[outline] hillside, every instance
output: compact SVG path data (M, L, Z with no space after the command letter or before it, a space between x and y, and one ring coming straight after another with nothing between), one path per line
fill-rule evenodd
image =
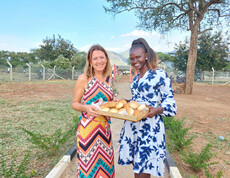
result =
M119 53L119 54L123 56L127 59L129 58L129 50L126 50L126 51Z
M118 53L110 51L107 51L108 54L110 59L111 65L117 64L115 65L120 66L129 66L128 62L127 64L127 59L125 57Z

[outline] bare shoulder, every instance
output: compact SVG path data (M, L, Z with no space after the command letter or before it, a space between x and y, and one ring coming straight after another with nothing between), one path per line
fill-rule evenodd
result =
M85 82L83 83L87 82L87 77L84 73L82 74L78 77L77 83L78 82Z
M85 74L81 74L78 78L76 84L75 88L81 89L79 88L85 89L87 85L87 76Z

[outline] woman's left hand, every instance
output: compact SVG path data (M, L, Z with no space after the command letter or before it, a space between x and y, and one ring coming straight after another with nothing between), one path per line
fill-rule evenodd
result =
M117 102L119 100L115 97L113 97L113 101Z
M163 108L161 107L154 108L154 107L146 105L146 107L150 108L149 109L149 112L148 113L145 117L145 118L148 117L152 118L154 116L163 112Z

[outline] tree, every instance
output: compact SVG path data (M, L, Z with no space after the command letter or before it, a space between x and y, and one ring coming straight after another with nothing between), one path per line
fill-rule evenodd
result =
M183 0L179 1L175 0L107 0L109 8L104 6L105 11L113 14L117 14L121 13L125 11L130 11L134 10L137 17L140 20L139 27L148 30L157 30L162 33L165 33L171 30L181 29L190 31L190 41L187 66L186 67L186 83L185 94L192 94L193 85L193 81L197 57L197 43L198 35L212 29L212 27L219 25L223 22L230 22L229 16L230 4L229 0Z
M212 67L216 70L220 70L227 66L227 64L228 48L227 43L223 38L220 32L212 35L211 33L205 33L201 35L198 39L198 43L197 45L198 47L197 54L196 70L201 71L212 71ZM189 49L189 45L187 41L186 40L184 44L180 43L175 48L176 51L173 62L174 62L174 67L179 70L182 71L186 71L186 66L188 58Z
M37 60L34 54L33 53L21 52L16 52L4 51L0 51L0 65L4 66L8 66L7 62L5 61L9 60L13 67L20 66L20 67L25 66L26 66L26 63L37 63Z
M37 55L40 60L45 61L49 61L54 62L54 60L58 58L59 55L62 55L70 60L71 60L72 56L77 52L77 50L69 40L66 40L59 35L57 39L54 34L52 38L45 37L47 38L43 40L43 43L44 44L40 45L40 49L35 49L33 50Z
M58 68L65 69L70 69L71 68L71 64L69 59L64 57L62 54L58 56L58 57L54 62L54 63Z
M172 60L172 58L170 54L166 54L161 52L156 53L158 54L160 62L171 62Z
M10 52L8 51L2 51L4 50L0 51L0 66L8 66L7 62L9 55Z
M76 69L81 70L84 68L86 61L86 53L84 52L79 52L75 54L74 54L72 58L71 59L71 64L72 66L76 66Z
M176 44L175 48L176 52L173 58L173 67L178 70L180 71L184 71L184 72L186 71L186 67L188 58L188 53L189 49L188 42L186 44L186 41L183 45L182 43Z
M221 34L221 32L217 33L213 34L215 35L211 35L211 33L203 34L198 38L198 51L196 68L199 70L204 71L210 71L212 70L212 66L215 70L220 70L227 66L227 60L229 48L228 49L227 43L223 38Z

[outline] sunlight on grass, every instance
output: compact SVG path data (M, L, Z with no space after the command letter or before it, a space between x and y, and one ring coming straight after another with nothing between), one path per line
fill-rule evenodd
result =
M44 164L48 167L45 168L41 166L38 171L43 178L51 168L51 167L57 163L62 155L73 145L76 140L74 135L70 136L68 141L61 150L56 156L52 158L52 161L46 161L50 159L47 154L43 152L38 148L28 142L28 136L20 129L25 128L31 131L39 133L43 135L49 135L53 134L56 130L60 128L64 131L70 129L73 124L73 116L76 116L78 113L72 109L71 104L72 100L72 96L69 96L59 100L37 101L31 100L17 101L0 98L0 131L1 129L0 138L0 154L7 155L11 157L16 156L18 160L26 154L24 153L30 152L33 164L42 165ZM72 82L68 85L73 86ZM33 168L32 164L31 170ZM64 81L60 81L64 83Z

